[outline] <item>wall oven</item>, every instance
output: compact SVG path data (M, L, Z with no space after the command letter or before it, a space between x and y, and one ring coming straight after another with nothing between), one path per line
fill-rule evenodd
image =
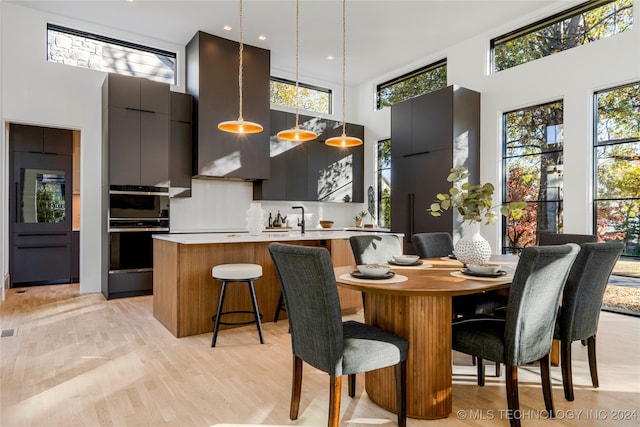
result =
M108 217L109 225L109 270L107 298L122 297L151 294L153 290L153 234L168 233L170 221L169 214L169 194L166 188L133 186L111 186L109 193L109 213Z

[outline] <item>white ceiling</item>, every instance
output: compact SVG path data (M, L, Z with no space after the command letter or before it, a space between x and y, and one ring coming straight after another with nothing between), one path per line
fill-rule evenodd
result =
M467 1L445 0L438 1L350 0L346 3L347 27L347 84L355 85L412 65L426 65L426 61L442 59L434 56L445 51L446 47L479 34L504 31L505 23L514 22L521 24L524 17L537 17L555 4L576 2L567 0L511 0L493 1L473 0ZM165 1L156 0L64 1L32 1L21 0L12 2L29 7L185 46L197 30L239 41L239 2L235 0ZM327 82L340 82L342 77L342 0L300 0L299 72L303 82L305 77ZM244 43L271 50L271 69L293 73L295 69L295 0L243 0ZM223 31L223 25L233 26L232 32ZM257 40L261 34L268 38L264 41ZM337 58L332 61L326 59L330 54Z

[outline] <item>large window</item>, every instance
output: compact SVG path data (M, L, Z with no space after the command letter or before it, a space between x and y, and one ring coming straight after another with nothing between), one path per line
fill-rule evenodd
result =
M377 193L378 215L377 222L380 227L391 228L391 139L378 141L377 152L377 185L378 189Z
M493 67L493 72L497 72L563 51L617 34L632 28L633 18L633 0L593 0L571 9L505 35L491 40Z
M527 202L522 219L515 221L511 217L503 218L504 239L503 244L503 252L512 252L524 247L535 244L537 233L543 231L562 232L563 221L562 214L563 186L563 101L558 101L530 107L503 114L504 144L503 159L504 181L503 202L522 201Z
M600 240L623 240L626 244L623 255L640 256L640 82L608 90L597 92L595 96L594 156L595 176L595 227Z
M51 24L47 24L48 61L85 68L143 78L170 84L176 84L176 57L175 53L123 41L82 31Z
M447 65L446 60L442 60L378 85L376 91L377 109L381 109L420 95L434 91L443 88L447 86Z
M303 110L325 114L331 114L331 109L332 94L331 90L298 82L298 87L299 97L296 99L296 82L271 76L270 85L270 101L272 104L294 108L298 107ZM299 105L295 104L299 101Z

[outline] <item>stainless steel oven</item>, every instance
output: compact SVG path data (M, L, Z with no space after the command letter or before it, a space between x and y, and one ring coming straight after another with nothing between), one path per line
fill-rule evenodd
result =
M170 224L169 211L169 194L166 188L131 186L111 186L109 193L109 242L110 248L109 269L108 298L151 294L153 289L153 234L168 233Z

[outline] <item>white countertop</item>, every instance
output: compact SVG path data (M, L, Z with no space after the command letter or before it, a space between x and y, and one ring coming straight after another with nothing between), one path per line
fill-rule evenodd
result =
M247 232L221 232L199 233L178 233L156 234L152 238L183 244L202 244L225 243L275 242L280 241L328 240L347 239L352 236L363 235L390 234L367 231L353 231L335 230L331 231L317 230L311 230L302 235L299 230L285 232L281 231L273 232L263 232L259 235L251 235ZM400 236L404 235L400 233L391 233Z

